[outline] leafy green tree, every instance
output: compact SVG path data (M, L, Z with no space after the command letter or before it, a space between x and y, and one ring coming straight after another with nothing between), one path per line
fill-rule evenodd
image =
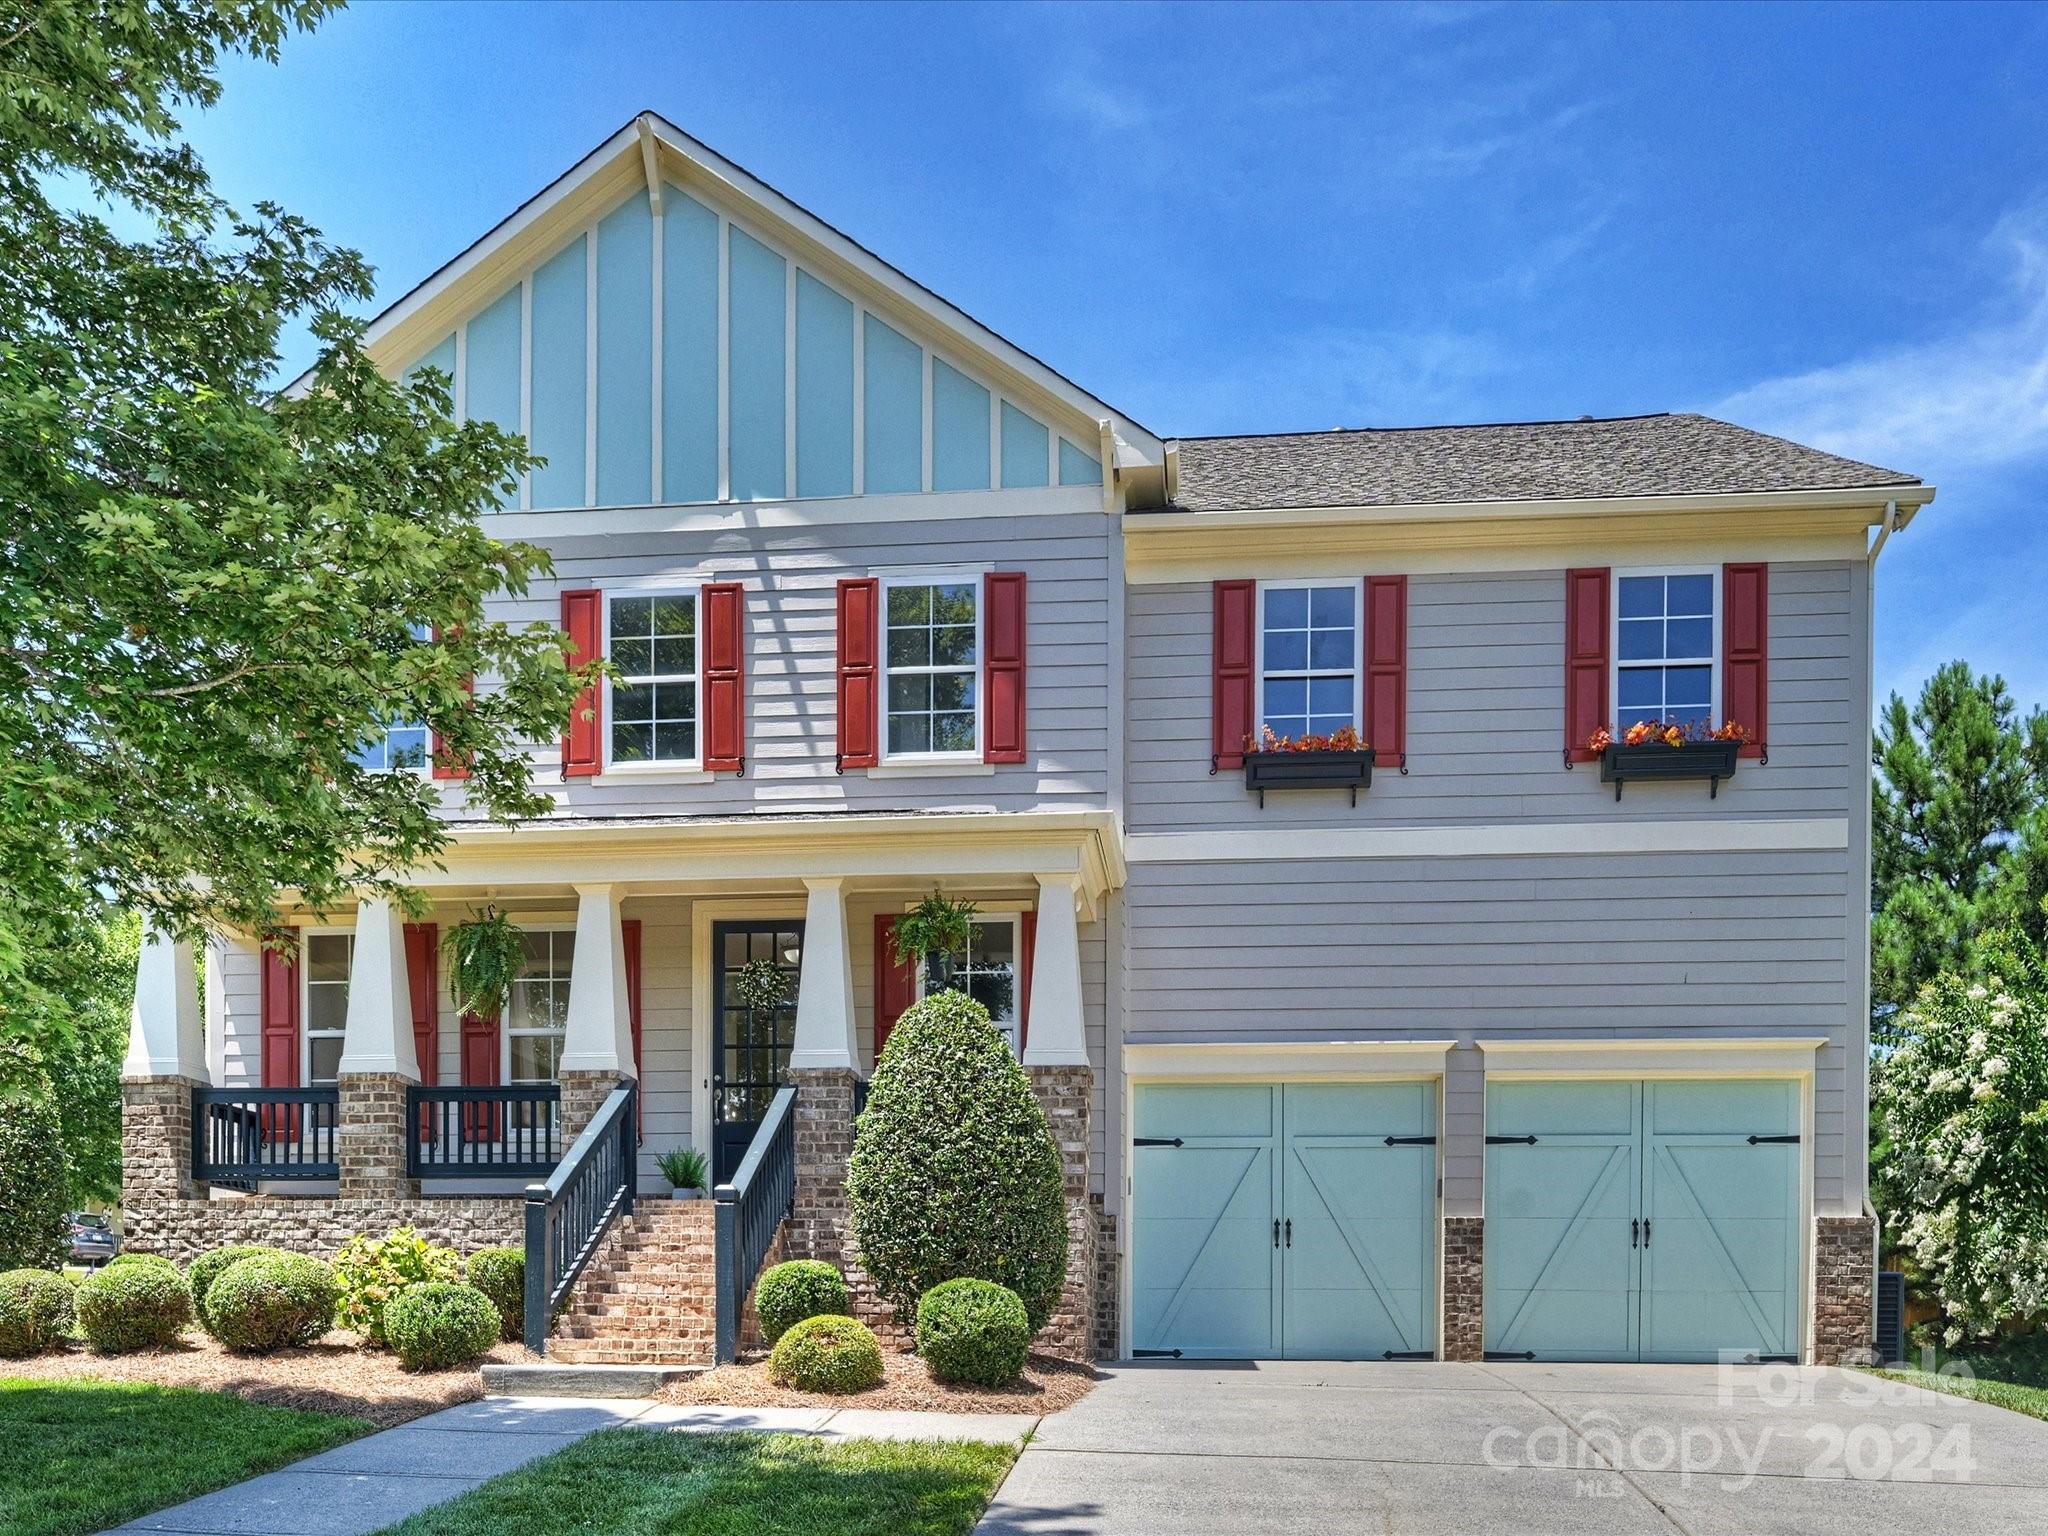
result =
M65 942L37 946L27 957L27 976L44 1007L60 1011L63 1020L37 1019L26 1035L55 1043L44 1064L52 1084L71 1201L115 1201L119 1198L121 1174L121 1068L126 1051L141 924L132 911L85 916L72 924Z
M1894 693L1882 713L1873 746L1873 1014L1880 1039L1894 1032L1892 1022L1925 982L1945 970L1968 971L1979 936L2008 925L2041 939L2048 918L2041 901L2048 892L2048 715L2038 710L2021 718L2002 678L1975 675L1959 660L1937 670L1912 707Z
M58 1268L66 1253L67 1188L59 1120L50 1083L33 1048L17 1040L0 1037L0 1055L7 1070L0 1072L0 1271Z
M405 896L398 876L445 846L437 786L419 774L371 772L353 754L396 722L424 722L468 772L468 815L510 821L545 810L520 743L557 736L582 678L565 668L558 629L486 619L486 597L521 593L550 567L542 550L488 537L478 513L499 506L533 460L520 440L483 423L454 423L447 379L386 380L362 353L360 324L341 313L372 291L364 261L270 202L239 215L218 200L175 115L216 101L222 57L240 51L265 59L331 8L329 0L0 0L0 655L0 978L19 977L33 952L70 943L72 924L110 899L174 928L264 926L282 887L325 909L364 889ZM280 329L299 321L319 340L319 358L300 386L278 396ZM63 1035L63 1013L10 984L0 988L0 1031L33 1016Z

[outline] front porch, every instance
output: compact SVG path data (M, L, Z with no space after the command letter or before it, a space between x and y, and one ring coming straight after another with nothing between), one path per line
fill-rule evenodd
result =
M412 922L383 899L344 914L295 913L283 944L235 936L209 944L203 998L192 947L151 934L143 951L124 1092L124 1208L130 1247L184 1259L228 1241L259 1241L329 1255L351 1236L406 1223L458 1249L523 1243L541 1317L572 1301L586 1265L617 1287L620 1251L636 1250L703 1319L620 1307L634 1334L689 1333L662 1343L709 1355L714 1328L730 1350L744 1297L769 1250L839 1263L863 1290L849 1251L843 1184L856 1104L892 1017L913 998L886 945L889 923L934 888L976 901L983 915L970 981L1011 1029L1068 1161L1073 1296L1043 1343L1069 1355L1091 1355L1096 1218L1089 1161L1103 978L1102 905L1119 881L1113 827L1095 813L1030 813L493 829L461 832L443 870L423 872L416 884L431 906ZM458 1016L449 1000L440 936L485 904L503 909L529 937L530 962L501 1021ZM671 1211L657 1156L694 1146L712 1162L719 1200ZM736 968L767 956L790 972L789 997L769 1008L736 1001ZM788 1163L783 1191L734 1180L752 1147L757 1181ZM661 1199L659 1238L624 1220L648 1198Z

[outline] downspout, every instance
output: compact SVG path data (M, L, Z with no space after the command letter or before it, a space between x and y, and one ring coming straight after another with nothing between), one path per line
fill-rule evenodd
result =
M1870 1273L1872 1285L1873 1325L1877 1295L1877 1276L1881 1272L1882 1252L1882 1221L1870 1196L1867 1144L1870 1128L1868 1051L1870 1047L1866 1032L1863 1070L1866 1145L1861 1210L1871 1223ZM1886 502L1882 521L1867 556L1872 578L1868 600L1874 610L1874 576L1877 560L1888 539L1902 524L1897 500ZM1866 627L1866 676L1874 679L1874 611ZM1872 855L1870 834L1865 832L1864 901L1868 906ZM1863 1001L1863 1016L1867 1032L1869 1002L1868 983L1866 979ZM1867 818L1869 798L1867 791L1863 799ZM1868 949L1868 930L1866 925L1865 944Z
M1886 502L1878 533L1868 552L1868 561L1873 568L1890 535L1902 525L1897 500Z

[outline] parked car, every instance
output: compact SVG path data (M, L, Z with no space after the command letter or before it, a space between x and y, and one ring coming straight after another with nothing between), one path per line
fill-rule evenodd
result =
M73 1262L90 1267L98 1267L115 1257L119 1251L120 1241L106 1216L98 1213L81 1211L70 1214L69 1221L71 1255Z

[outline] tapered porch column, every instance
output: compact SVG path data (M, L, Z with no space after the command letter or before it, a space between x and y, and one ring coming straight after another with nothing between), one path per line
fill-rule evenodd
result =
M563 1052L560 1064L561 1130L564 1148L583 1130L611 1091L638 1074L632 1051L620 889L612 884L576 885L578 904Z
M842 880L834 878L806 879L807 901L795 1027L788 1076L797 1089L795 1124L796 1194L786 1233L791 1257L820 1259L848 1269L852 1258L845 1181L853 1144L855 1095L859 1081L849 941ZM863 1282L856 1272L848 1277L858 1290Z
M406 1088L417 1084L420 1077L412 1023L411 995L401 914L387 898L366 898L359 903L350 975L342 1054L336 1071L340 1101L338 1123L339 1190L344 1198L409 1198L417 1194L416 1182L407 1178L408 1125L405 1110Z
M1041 876L1032 964L1033 981L1022 1061L1061 1156L1069 1241L1066 1277L1062 1297L1039 1340L1039 1347L1070 1359L1093 1358L1098 1219L1089 1195L1094 1077L1088 1056L1082 995L1076 886L1071 878Z
M203 1195L192 1166L191 1090L208 1082L197 973L191 943L171 937L152 927L146 931L139 954L128 1047L122 1070L123 1136L123 1209L130 1245L149 1252L148 1237L169 1202Z

